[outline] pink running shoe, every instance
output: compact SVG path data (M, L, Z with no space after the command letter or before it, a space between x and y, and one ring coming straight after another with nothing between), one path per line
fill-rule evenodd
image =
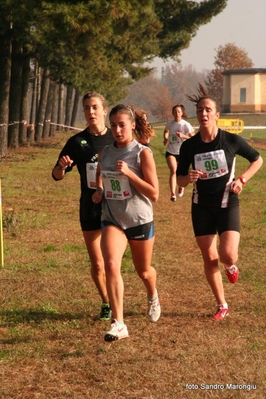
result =
M224 316L228 316L229 314L228 308L226 308L222 305L219 305L217 308L217 309L216 313L212 316L212 319L217 320L222 320L226 317Z
M230 268L226 269L226 271L225 272L227 277L229 281L230 282L234 284L235 283L238 281L239 273L239 272L238 268L234 265L233 264Z

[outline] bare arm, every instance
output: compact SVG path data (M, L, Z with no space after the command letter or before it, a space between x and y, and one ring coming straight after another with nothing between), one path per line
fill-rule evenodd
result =
M200 176L202 175L202 171L200 170L190 170L188 174L186 176L182 176L182 175L177 176L177 184L182 187L186 187L189 183L193 183L197 181ZM251 163L250 164L246 170L242 175L247 181L252 178L257 171L259 170L263 163L263 158L262 160L261 155L257 160ZM232 191L238 194L242 191L243 185L239 177L238 179L237 179L231 183L231 188L230 186L231 191Z
M243 176L246 180L247 181L251 179L260 168L262 165L263 164L263 160L261 156L259 156L259 158L255 161L249 164L248 168L246 170L241 176L242 178ZM236 193L240 193L241 192L244 185L239 177L234 181L231 184L230 190Z
M166 127L164 130L163 137L163 144L166 145L168 141L169 135L169 131Z
M96 175L96 187L97 187L95 192L92 196L92 201L95 203L99 203L102 201L103 197L103 192L104 194L103 187L103 183L101 177L101 168L99 162L98 162L97 166ZM99 160L101 155L101 150L98 155L98 160Z
M65 174L65 170L67 167L72 165L73 161L74 160L71 160L69 156L62 156L59 160L57 164L54 168L52 172L53 176L58 180L62 180L64 178Z
M183 134L183 133L178 131L176 134L177 134L177 136L185 140L186 140L192 137L193 135L193 133Z
M190 170L188 174L184 176L180 175L177 176L177 184L181 187L186 187L189 183L193 183L197 181L200 176L202 175L202 171L200 170Z
M124 175L129 179L131 184L141 193L150 199L151 201L156 202L159 196L159 186L156 168L155 162L152 153L147 149L143 149L140 155L141 159L141 167L143 175L143 178L141 178L132 171L128 167L127 163L121 160L117 161L116 166L116 170L120 172Z

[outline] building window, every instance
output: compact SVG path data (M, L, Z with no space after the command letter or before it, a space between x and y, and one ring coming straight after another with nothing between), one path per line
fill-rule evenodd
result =
M246 103L246 88L240 88L240 103Z

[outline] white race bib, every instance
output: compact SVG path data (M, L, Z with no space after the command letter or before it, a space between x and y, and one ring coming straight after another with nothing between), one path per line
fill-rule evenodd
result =
M202 180L215 178L220 177L228 173L228 167L225 155L224 150L216 150L218 151L213 151L205 153L197 154L194 157L195 165L195 169L202 170L203 174L200 178Z
M170 144L174 144L178 142L178 136L176 135L170 135L170 141L169 139Z
M92 189L96 189L96 172L98 163L96 162L94 163L86 163L86 170L87 184L88 188Z
M132 197L132 193L128 178L119 172L111 171L102 171L101 173L101 177L103 181L104 189L104 194L106 199L121 200L127 199Z

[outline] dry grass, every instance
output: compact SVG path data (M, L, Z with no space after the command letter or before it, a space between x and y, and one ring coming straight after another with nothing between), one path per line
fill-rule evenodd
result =
M230 316L222 322L213 322L209 316L215 309L216 304L204 277L201 257L193 236L190 219L190 188L186 189L183 198L174 203L169 202L168 175L161 137L158 132L152 143L160 180L160 200L154 205L156 233L153 263L158 273L158 286L162 307L162 318L155 324L150 324L145 316L146 308L145 291L132 266L129 254L124 254L123 275L125 283L125 318L131 338L111 344L104 343L103 334L110 324L97 321L95 317L99 311L99 297L89 275L89 264L78 221L79 177L75 171L63 181L56 183L51 179L51 169L68 134L58 134L55 139L41 146L13 151L1 164L5 265L0 274L0 397L4 399L81 399L85 398L104 399L236 398L264 398L266 389L265 288L266 200L265 165L242 193L242 234L239 257L240 279L237 285L231 285L225 280L226 297L230 307ZM256 385L256 389L229 389L225 384ZM224 389L218 387L213 384L224 384Z

